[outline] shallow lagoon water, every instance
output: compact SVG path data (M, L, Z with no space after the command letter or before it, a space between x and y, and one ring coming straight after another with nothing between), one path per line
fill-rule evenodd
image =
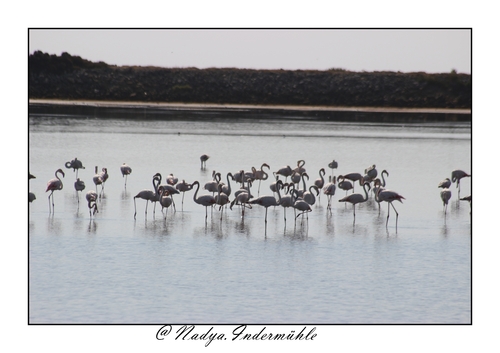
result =
M471 124L356 124L266 116L249 119L228 119L210 114L178 112L179 116L164 120L115 119L81 116L29 115L29 169L36 177L28 185L37 198L29 207L29 323L330 323L471 323L471 219L469 203L458 201L457 189L452 185L452 198L445 216L437 185L456 168L471 172ZM346 192L337 189L331 214L327 209L326 196L322 195L308 215L294 220L293 210L288 209L285 223L282 208L269 208L267 227L264 222L265 210L255 205L242 219L238 209L224 211L210 210L205 224L205 208L193 202L193 191L175 197L176 212L169 208L165 217L157 205L155 214L151 203L144 215L145 200L137 200L137 216L134 221L134 196L142 189L152 189L152 176L159 171L164 179L170 173L190 183L197 179L203 186L215 169L224 175L268 163L274 172L287 164L294 168L300 159L304 160L310 183L317 179L319 168L325 168L327 177L332 174L327 165L334 159L339 163L334 175L360 172L373 164L388 171L387 187L404 195L405 201L394 204L399 213L397 229L393 209L386 228L387 204L382 204L380 211L372 196L366 203L357 206L354 224L352 206L337 202ZM92 182L95 166L108 168L109 177L95 219L91 220L83 194L77 198L73 185L76 172L63 166L77 156L86 168L77 174L86 184L86 191L95 188ZM59 167L66 173L63 190L54 192L55 212L50 215L45 186ZM120 167L124 161L133 168L125 189ZM466 177L461 184L461 197L471 194L471 179ZM271 178L261 183L259 195L270 195ZM204 153L210 155L205 171L200 168L199 156ZM251 190L257 195L258 182ZM354 192L362 192L358 184Z

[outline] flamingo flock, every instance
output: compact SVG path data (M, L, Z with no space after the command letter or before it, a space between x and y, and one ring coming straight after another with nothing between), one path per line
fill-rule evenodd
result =
M332 201L337 188L346 192L337 202L350 203L353 209L353 225L356 221L356 208L371 199L370 190L373 195L373 200L378 204L380 213L380 203L387 202L386 226L388 228L391 206L396 216L395 224L397 228L399 214L394 204L394 200L403 203L405 197L395 191L386 188L388 173L385 169L379 174L375 164L369 165L363 173L353 172L334 175L334 171L340 164L334 160L313 173L320 176L308 186L309 178L305 160L298 160L296 166L292 168L289 164L273 170L267 163L262 163L259 169L253 166L249 169L243 168L234 172L213 171L210 180L196 180L188 182L183 178L179 183L179 178L170 173L165 180L166 184L162 184L162 175L158 172L151 177L152 189L142 189L133 196L134 210L133 219L137 218L137 199L146 201L144 208L144 217L147 218L148 203L154 203L153 210L154 215L157 201L161 206L162 215L170 209L176 210L174 195L182 193L182 211L184 207L184 197L186 192L194 191L193 202L205 208L205 222L207 222L209 210L218 209L222 222L224 209L232 210L234 206L239 206L241 218L245 218L245 211L259 206L265 209L264 222L267 227L268 221L268 208L283 207L283 218L286 226L287 219L286 214L287 208L293 209L295 222L302 215L308 222L309 215L320 202L321 193L327 196L327 213L331 214L334 210ZM104 193L104 187L109 177L108 168L95 166L94 175L91 180L96 188L85 193L91 220L98 211L98 204ZM461 170L454 170L451 174L451 178L445 178L438 185L445 215L452 195L450 188L452 183L456 183L459 200L467 200L471 205L471 195L460 199L460 180L472 176ZM54 191L63 190L63 179L66 175L60 167L54 174L55 178L48 181L46 191L50 193L48 197L49 205L49 213L55 213ZM78 175L78 169L86 169L76 157L71 161L65 163L66 168L72 168L76 175L74 186L79 204L79 193L85 190L85 183ZM124 179L124 188L127 189L127 180L133 169L124 162L119 168ZM261 182L269 179L273 182L269 186L269 193L261 196ZM204 154L200 158L202 172L207 169L206 164L209 156ZM331 175L325 181L326 167L331 168ZM29 192L29 202L33 202L36 198L34 193ZM355 186L359 183L363 193L355 193ZM257 192L251 189L257 183ZM29 179L35 178L31 173Z

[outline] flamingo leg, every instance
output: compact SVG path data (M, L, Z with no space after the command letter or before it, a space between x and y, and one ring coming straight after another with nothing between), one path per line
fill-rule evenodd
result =
M136 219L136 199L134 196L134 211L135 209L134 215L134 219Z

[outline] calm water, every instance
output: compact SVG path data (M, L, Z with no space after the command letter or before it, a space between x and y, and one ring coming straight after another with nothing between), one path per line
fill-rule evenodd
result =
M452 185L452 198L445 217L437 185L456 168L471 172L471 124L423 124L411 125L355 124L307 121L292 119L218 119L203 120L204 114L179 113L174 119L145 121L65 116L31 115L29 122L29 169L37 178L30 181L29 188L38 197L29 207L29 322L34 323L443 323L471 323L471 220L469 203L458 201L458 190ZM205 208L193 202L193 191L175 197L176 213L170 208L164 217L158 205L155 214L151 203L145 216L145 200L137 199L137 217L134 221L134 196L142 189L152 189L152 176L159 171L164 179L170 173L191 183L197 179L203 187L215 169L224 175L268 163L274 172L287 164L294 168L302 158L312 184L322 167L331 175L328 165L334 158L338 163L335 175L359 172L373 164L388 171L387 187L405 196L404 203L394 204L399 213L398 225L392 208L386 228L387 204L382 204L380 211L372 196L366 203L357 206L355 224L351 205L337 202L346 192L337 189L331 214L327 209L326 196L322 195L308 216L294 220L292 209L288 209L286 223L282 208L269 208L266 228L263 208L255 206L242 217L237 207L223 212L209 209L205 224ZM109 177L95 219L91 220L83 194L77 197L74 189L75 173L63 165L76 157L86 166L77 174L86 184L86 190L95 189L92 180L95 166L108 168ZM55 214L50 214L45 185L59 167L66 173L63 190L54 192ZM124 161L133 168L125 189L120 167ZM471 194L471 179L466 177L461 184L461 197ZM271 195L271 178L260 184L260 195ZM199 155L210 154L206 170L200 169ZM258 186L255 182L251 192L257 196ZM231 181L233 192L238 186ZM199 194L209 193L201 188Z

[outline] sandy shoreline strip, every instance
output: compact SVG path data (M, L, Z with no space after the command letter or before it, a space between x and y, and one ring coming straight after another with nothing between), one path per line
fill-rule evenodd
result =
M100 101L84 100L86 101L72 100L38 99L29 99L29 104L65 105L72 106L90 106L108 108L152 108L172 110L261 110L318 111L372 112L387 113L432 113L455 114L471 114L471 109L450 109L428 108L401 108L379 107L342 107L320 106L275 105L256 105L234 104L213 104L191 103L165 103L143 102Z

